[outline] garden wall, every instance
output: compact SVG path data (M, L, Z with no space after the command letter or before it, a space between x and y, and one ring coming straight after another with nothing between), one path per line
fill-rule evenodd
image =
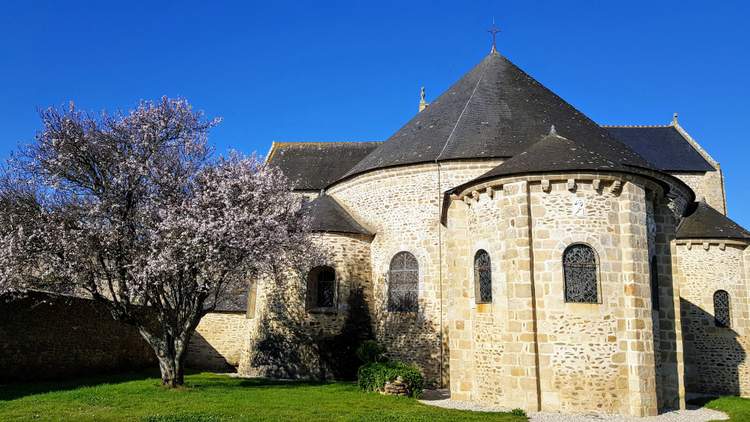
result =
M153 352L134 328L114 320L108 311L101 304L86 299L35 292L24 298L10 301L0 299L0 382L61 378L87 374L123 371L157 366Z

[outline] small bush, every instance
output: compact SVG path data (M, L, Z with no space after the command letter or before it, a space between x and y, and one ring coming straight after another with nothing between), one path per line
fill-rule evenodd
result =
M515 416L526 417L528 417L527 416L526 412L523 409L517 408L513 409L512 409L510 413Z
M410 393L413 397L420 397L424 388L424 379L420 371L417 367L401 362L393 361L387 362L373 362L366 364L359 368L358 375L358 384L360 388L366 391L379 391L386 383L394 380L400 376L405 383L409 385Z
M357 348L356 353L357 357L365 364L376 362L382 362L386 360L384 356L385 352L385 348L376 341L372 340L366 340Z

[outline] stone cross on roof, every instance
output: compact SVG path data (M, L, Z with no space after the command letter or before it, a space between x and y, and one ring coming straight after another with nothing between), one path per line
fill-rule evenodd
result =
M495 52L496 50L496 34L502 31L497 27L493 17L493 21L492 25L488 31L492 36L492 47L491 52Z

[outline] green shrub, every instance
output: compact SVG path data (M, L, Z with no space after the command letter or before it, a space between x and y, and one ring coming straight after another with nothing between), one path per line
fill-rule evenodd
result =
M387 362L371 362L360 367L358 371L358 384L361 389L367 391L379 391L386 383L394 380L400 376L404 382L408 384L410 389L410 394L415 397L421 396L424 388L424 379L420 371L417 367L401 362L393 361Z
M526 412L523 409L517 408L513 409L512 409L510 413L515 416L525 417L527 416Z
M382 362L386 360L384 356L385 352L385 348L378 343L377 341L373 340L366 340L357 348L356 353L357 357L365 364L376 362Z

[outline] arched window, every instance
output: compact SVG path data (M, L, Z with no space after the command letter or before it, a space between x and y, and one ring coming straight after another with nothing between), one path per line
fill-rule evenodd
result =
M598 294L597 269L596 256L594 251L590 246L583 244L574 244L567 247L563 254L565 301L575 303L598 303Z
M389 269L388 304L388 310L398 312L414 312L418 310L418 287L419 271L417 259L409 252L402 251L398 253L392 258Z
M714 293L713 299L714 307L715 326L720 327L731 327L730 306L730 300L728 292L723 290L719 290Z
M474 273L475 295L476 303L492 303L492 291L491 264L490 255L484 250L479 249L476 253L474 259Z
M308 309L335 308L335 270L327 266L319 266L312 269L308 274L307 295L307 305Z
M652 309L659 311L659 289L658 291L659 283L658 262L656 256L652 256L650 263L651 288L652 304Z

